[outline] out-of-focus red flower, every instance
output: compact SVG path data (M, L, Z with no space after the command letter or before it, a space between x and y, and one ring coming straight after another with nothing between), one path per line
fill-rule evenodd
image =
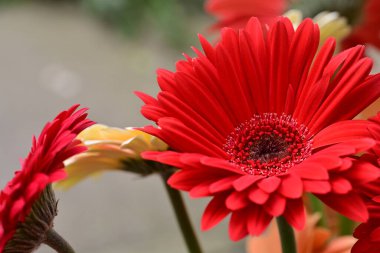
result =
M370 44L380 49L380 1L378 0L366 0L365 6L364 6L362 15L360 23L355 27L352 32L343 42L343 47L348 48L360 44Z
M27 158L23 161L21 170L17 171L14 177L0 193L0 252L3 252L4 247L14 234L19 223L24 221L28 215L34 202L38 199L41 193L45 188L49 184L63 178L65 175L63 161L72 156L85 150L86 148L80 145L80 141L75 140L76 135L87 127L94 123L87 119L86 109L81 109L76 111L78 104L65 111L61 112L53 121L46 124L41 133L38 139L34 138L31 150Z
M360 240L356 243L353 248L352 253L378 253L380 248L380 178L378 180L369 184L364 185L361 190L367 199L367 203L369 211L370 218L367 222L360 225L355 229L354 236ZM372 150L373 152L361 158L361 159L365 159L379 166L380 171L380 141L378 141L376 146ZM372 127L370 130L371 134L378 140L380 140L380 112L374 117L370 119L377 124L377 127Z
M172 187L189 192L192 197L212 196L202 218L202 230L210 229L231 213L229 233L232 240L238 240L248 235L260 235L274 217L282 216L295 228L302 229L306 220L302 196L306 192L313 193L325 203L342 214L356 221L366 221L368 217L367 209L360 195L356 190L357 186L376 180L380 173L371 163L352 159L356 154L365 152L376 144L368 129L376 123L365 120L350 120L380 96L380 75L369 75L373 62L364 56L364 46L357 46L334 56L335 40L329 39L316 54L319 44L319 28L309 19L302 22L295 32L289 19L281 18L271 26L262 26L258 19L253 17L244 29L237 32L229 28L223 30L220 42L214 47L200 36L204 53L194 49L198 56L178 62L176 71L158 70L158 82L162 91L158 95L157 99L142 93L137 93L145 103L141 111L145 117L157 123L158 127L148 126L142 130L160 138L170 146L172 151L143 153L143 158L175 166L180 169L167 181Z
M270 1L254 0L208 0L205 4L205 10L210 14L218 18L218 23L213 27L217 29L224 27L230 27L236 29L243 28L246 24L249 19L253 16L258 17L261 22L270 24L274 21L276 17L281 15L285 12L287 5L287 0L274 0Z
M380 195L373 199L372 203L369 204L370 218L366 223L361 224L355 229L354 236L359 239L352 249L352 253L378 253L380 248Z

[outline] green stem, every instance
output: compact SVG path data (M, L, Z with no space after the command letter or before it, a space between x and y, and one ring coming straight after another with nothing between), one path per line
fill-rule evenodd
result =
M187 212L180 192L170 187L167 183L168 179L172 173L170 172L163 172L161 174L163 181L171 202L173 208L184 239L186 243L189 253L202 253L202 251L196 236Z
M68 244L68 242L64 239L52 228L50 228L46 234L46 237L43 243L49 246L53 249L58 253L75 253L75 252L72 247Z
M309 196L311 211L313 213L317 212L321 214L321 217L318 222L318 225L324 227L328 227L328 222L326 216L327 218L326 212L326 208L324 204L314 195L310 194Z
M283 216L277 218L277 223L280 236L281 240L282 249L282 253L295 253L297 252L295 239L294 232L292 228L287 222Z
M340 233L340 235L352 235L355 225L355 223L351 220L345 217L346 216L339 215Z

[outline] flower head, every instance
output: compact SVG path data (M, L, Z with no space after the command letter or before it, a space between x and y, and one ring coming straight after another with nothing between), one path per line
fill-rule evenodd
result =
M213 28L231 27L237 29L244 27L250 17L255 16L259 18L261 22L266 23L272 23L276 17L281 15L285 11L287 4L287 0L274 0L270 1L254 0L208 0L205 4L205 10L209 13L217 17L219 21Z
M25 222L29 215L35 202L39 199L41 194L48 185L65 177L63 161L72 156L85 150L86 148L79 145L81 142L74 140L77 134L87 127L94 123L87 119L86 109L81 109L77 111L78 105L76 105L67 110L60 113L53 121L46 124L41 133L38 139L34 138L31 150L27 158L23 161L21 170L17 171L14 177L0 193L0 251L5 252L7 243L12 240L17 230Z
M140 166L137 169L136 166L143 162L140 155L144 151L162 151L167 149L167 145L159 139L154 136L132 128L123 129L105 126L106 125L96 124L86 129L78 135L77 139L81 141L88 149L87 152L82 153L72 157L65 162L66 170L68 177L64 180L59 181L57 184L58 187L69 188L86 177L100 173L107 170L127 170L142 174L146 172L147 166Z
M352 252L355 253L373 253L377 252L380 247L380 178L372 183L364 185L361 191L367 200L367 204L369 211L370 218L366 223L362 223L355 229L354 236L360 240L354 245ZM380 141L378 141L376 146L372 148L372 153L366 156L364 156L360 159L365 159L372 163L380 169ZM376 123L376 127L374 127L370 130L372 134L376 139L380 140L380 112L374 117L370 120Z
M370 215L370 219L365 223L361 224L355 229L354 236L358 238L358 242L354 246L351 253L377 253L380 247L380 196L376 196L373 200L369 205Z
M356 190L357 186L377 179L379 175L378 169L369 163L352 159L357 154L368 150L376 144L368 129L374 123L364 120L350 120L380 95L380 75L369 75L373 62L363 55L364 47L358 46L334 56L335 41L329 38L316 55L319 44L319 28L308 18L295 31L288 18L281 18L271 26L262 26L256 18L252 18L244 29L237 32L228 28L223 30L220 42L214 47L200 36L204 53L196 49L197 57L186 56L186 60L178 62L176 71L158 70L158 80L161 90L156 99L145 94L137 93L145 103L142 109L143 115L157 123L158 127L148 126L142 130L162 139L171 147L172 151L143 153L144 158L171 165L180 169L167 181L172 187L189 192L192 197L212 197L202 217L202 229L210 229L231 213L229 231L231 239L238 240L248 235L260 235L274 217L282 216L295 228L302 229L305 222L305 214L302 197L305 192L313 193L332 208L354 220L367 221L368 213L360 194Z

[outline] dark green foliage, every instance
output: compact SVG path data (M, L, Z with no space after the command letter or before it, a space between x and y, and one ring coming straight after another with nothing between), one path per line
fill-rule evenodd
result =
M4 7L8 4L27 2L58 3L76 3L78 7L82 7L107 24L121 31L128 37L142 36L147 32L158 30L171 45L177 47L181 47L187 40L189 23L192 17L197 14L202 13L203 9L203 0L33 0L0 0L0 6Z

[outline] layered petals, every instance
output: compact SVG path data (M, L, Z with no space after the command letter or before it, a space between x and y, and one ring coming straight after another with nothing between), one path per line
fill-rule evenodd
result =
M142 93L137 94L146 103L142 108L142 114L158 126L145 126L142 130L160 138L172 148L168 152L142 152L142 158L178 167L179 171L173 174L168 182L172 187L189 192L192 197L213 197L203 216L202 229L210 229L230 214L230 226L229 231L231 239L238 240L249 234L260 235L273 217L283 216L294 228L302 229L305 223L305 213L302 197L305 192L314 194L337 211L357 221L365 221L369 218L364 202L357 188L378 179L379 173L373 165L356 157L361 154L373 152L379 137L373 134L371 129L377 128L377 122L365 120L351 120L362 110L380 96L380 75L370 75L372 61L364 55L364 47L357 46L334 56L335 41L329 38L318 50L320 34L318 26L309 19L303 21L295 30L288 18L280 18L270 26L262 25L258 19L252 18L240 32L226 27L222 32L220 42L213 46L200 36L200 40L204 53L195 48L196 57L179 61L174 72L158 70L158 82L162 91L154 98Z

